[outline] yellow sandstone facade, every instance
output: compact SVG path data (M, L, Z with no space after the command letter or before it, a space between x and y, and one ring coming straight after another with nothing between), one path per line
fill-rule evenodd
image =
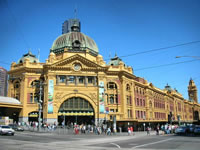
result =
M71 32L61 35L54 41L48 58L45 63L40 63L36 57L30 52L26 54L16 63L12 63L10 71L8 73L10 77L9 81L8 96L18 99L22 103L22 108L19 113L19 121L37 121L38 117L39 102L42 107L42 122L52 123L56 122L61 124L64 120L66 124L71 122L75 123L100 124L105 123L105 121L113 123L119 126L136 125L154 124L171 122L178 123L182 122L186 123L199 122L200 105L198 104L197 89L192 79L190 80L188 89L190 100L184 99L181 94L174 90L168 85L162 90L149 83L145 79L134 76L133 68L126 66L120 58L116 56L110 60L107 65L98 51L96 44L92 39L80 32L76 25L74 25Z

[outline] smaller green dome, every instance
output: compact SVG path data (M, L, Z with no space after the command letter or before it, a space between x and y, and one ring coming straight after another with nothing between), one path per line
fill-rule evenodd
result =
M119 66L119 65L122 60L123 59L120 59L115 53L115 57L113 58L111 58L111 59L108 64L108 65L113 66Z
M40 61L36 58L37 57L30 52L32 51L27 52L29 53L23 55L23 57L19 59L17 63L20 64L18 63L23 63L26 57L27 58L28 58L31 63L37 63Z

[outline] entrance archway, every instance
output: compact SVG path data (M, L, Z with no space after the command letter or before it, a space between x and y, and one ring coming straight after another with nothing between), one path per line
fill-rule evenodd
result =
M38 120L38 112L36 111L32 111L34 112L30 112L28 115L28 121L31 122L37 122Z
M65 123L65 125L69 125L73 123L80 124L90 124L90 125L94 124L94 110L92 106L88 101L83 98L79 97L72 97L63 102L60 107L58 111L58 122L60 126L63 123Z

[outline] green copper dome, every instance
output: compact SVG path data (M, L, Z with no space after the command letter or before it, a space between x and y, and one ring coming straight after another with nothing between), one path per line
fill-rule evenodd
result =
M26 58L28 58L31 63L37 63L40 61L36 58L35 54L34 56L30 51L28 53L23 55L23 57L19 59L17 63L23 63Z
M64 48L68 48L68 50L73 51L83 51L87 49L89 49L90 53L95 54L93 55L98 55L98 48L96 44L93 39L92 39L84 34L78 31L74 31L67 33L60 36L54 41L50 51L56 53L54 54L61 53L64 51Z
M119 66L119 65L122 60L123 59L120 59L115 53L115 57L114 58L110 58L112 59L108 62L108 65L115 66Z

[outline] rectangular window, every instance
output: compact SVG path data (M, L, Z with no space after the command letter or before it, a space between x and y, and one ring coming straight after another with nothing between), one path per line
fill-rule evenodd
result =
M138 111L138 118L140 118L140 111Z
M128 108L127 112L128 114L128 118L130 118L130 110Z
M132 110L130 110L130 116L132 119Z
M139 98L137 98L137 106L139 106Z
M65 83L66 81L66 76L62 75L60 75L59 78L59 83Z
M38 103L39 101L39 94L38 93L34 93L34 103Z
M85 77L83 76L78 76L78 82L81 84L85 83L84 82Z
M75 76L69 76L68 79L68 83L75 83Z
M90 76L88 76L88 84L92 84L94 79L94 77Z
M110 109L110 112L114 112L114 109Z
M33 103L33 93L30 93L30 103Z
M136 119L138 119L138 113L139 112L135 111L136 115Z
M131 103L131 96L128 96L127 94L127 105L131 105L132 101Z

